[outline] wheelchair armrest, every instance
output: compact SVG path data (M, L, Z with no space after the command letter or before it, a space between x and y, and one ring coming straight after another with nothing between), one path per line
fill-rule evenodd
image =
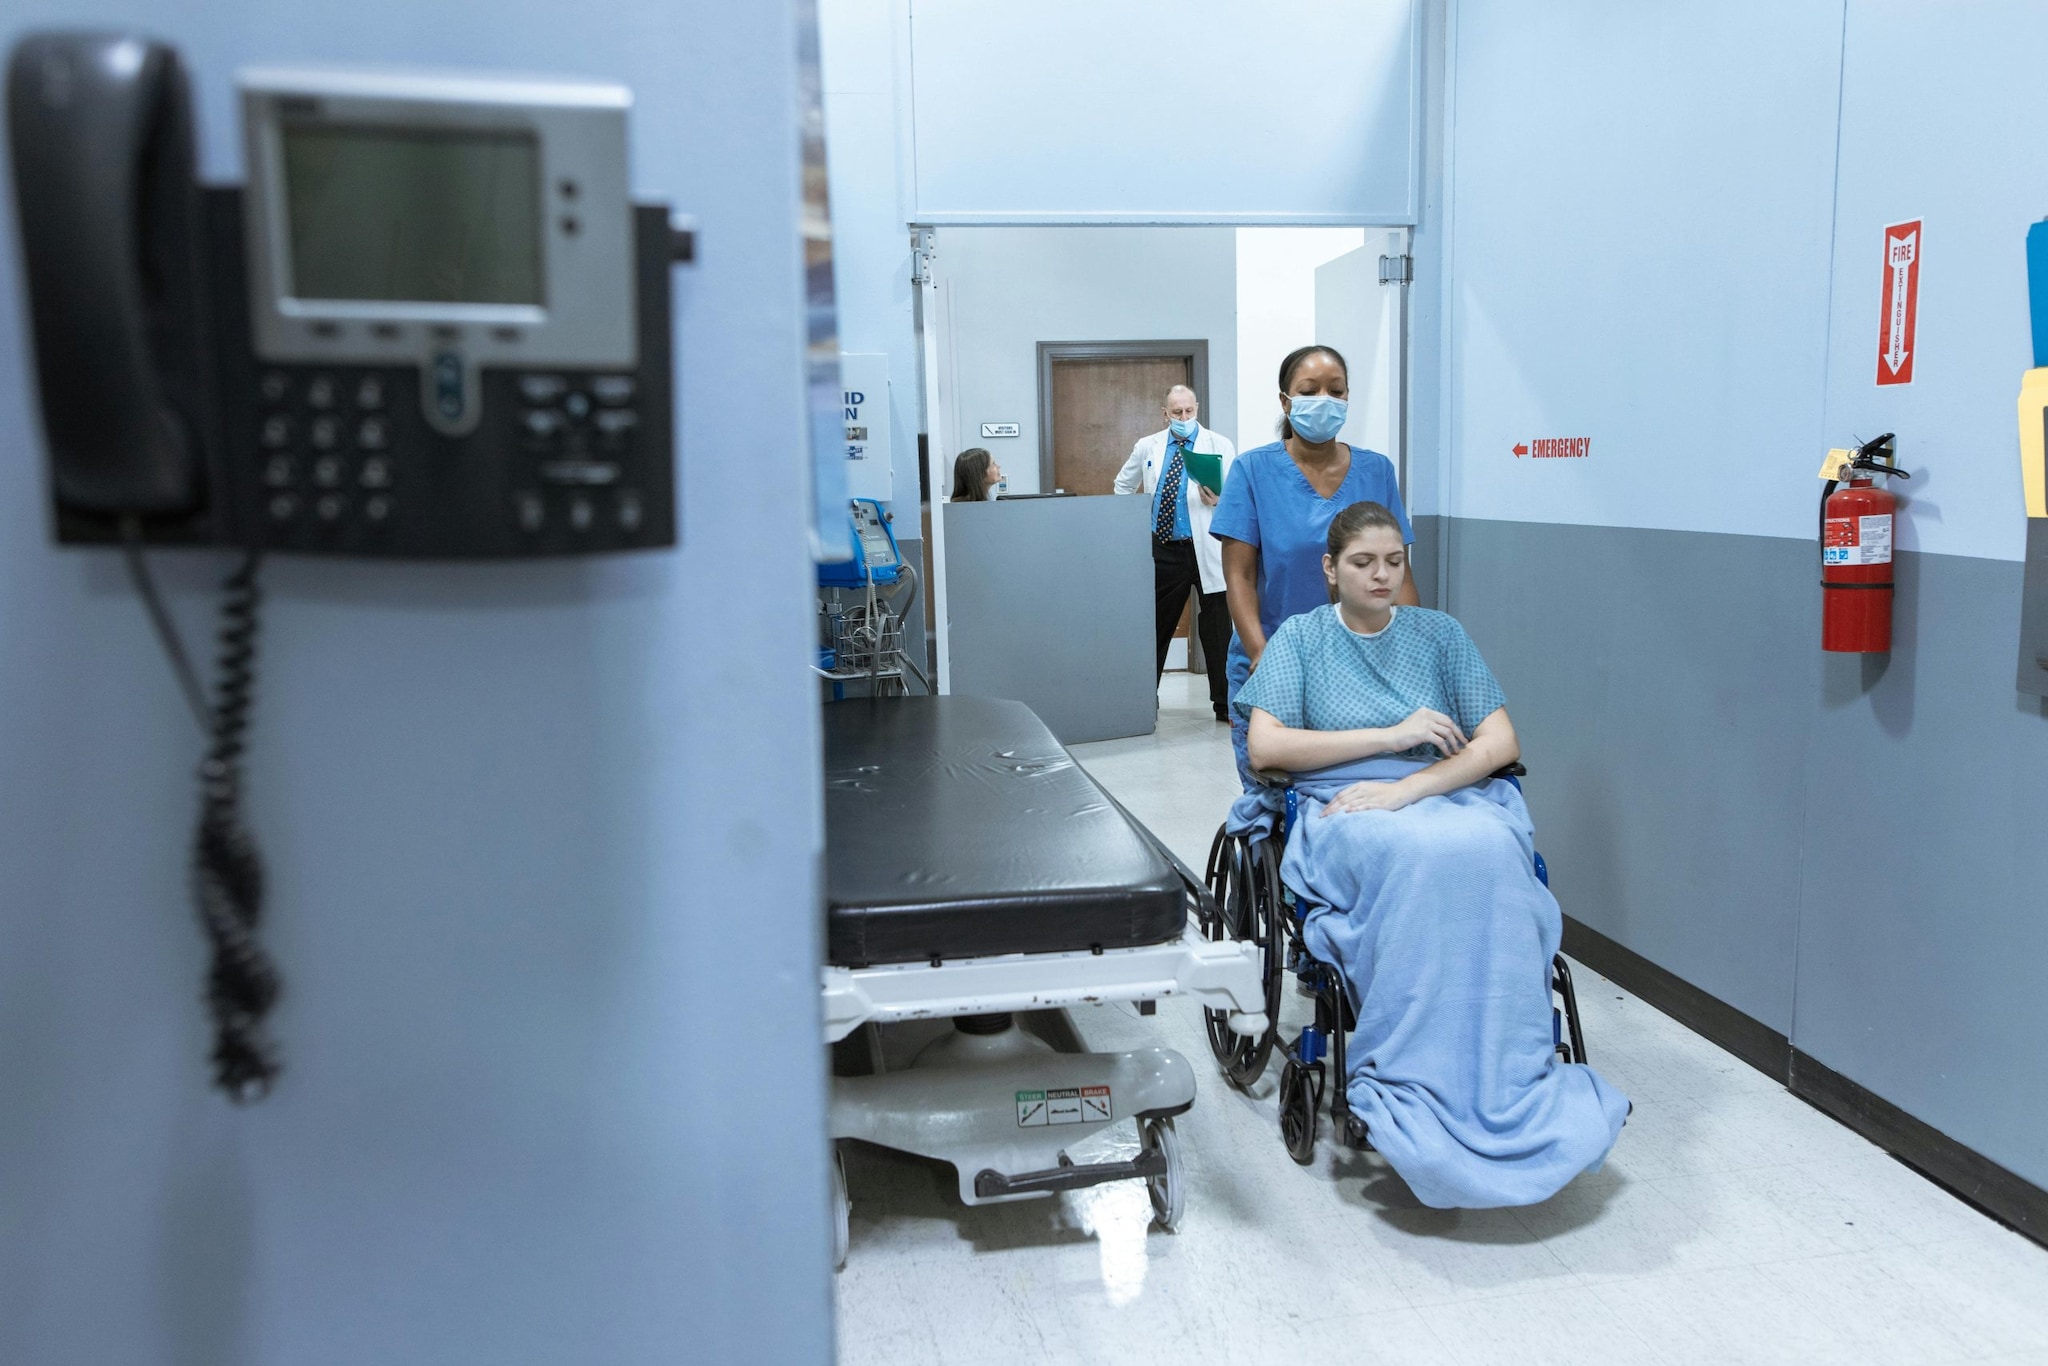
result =
M1268 769L1264 770L1253 770L1253 776L1263 786L1278 788L1292 787L1294 780L1293 774L1283 770ZM1527 775L1528 769L1519 761L1515 761L1491 773L1489 777L1493 779L1518 779Z

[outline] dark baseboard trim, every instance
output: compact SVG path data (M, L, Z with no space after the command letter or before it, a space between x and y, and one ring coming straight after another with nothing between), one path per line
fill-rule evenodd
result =
M1793 1049L1790 1088L1793 1093L1849 1127L1969 1203L2038 1243L2048 1244L2048 1193L1798 1050Z
M1696 987L1596 930L1568 916L1564 918L1563 951L1745 1062L1782 1083L1789 1079L1792 1048L1786 1036Z
M2038 1243L2048 1246L2048 1193L1793 1047L1785 1036L1582 923L1565 916L1562 951L1730 1053L1787 1086L1788 1090L1988 1215ZM1597 1066L1597 1039L1591 1049Z

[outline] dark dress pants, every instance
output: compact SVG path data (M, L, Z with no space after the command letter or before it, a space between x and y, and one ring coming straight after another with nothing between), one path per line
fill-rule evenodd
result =
M1199 592L1200 578L1192 540L1162 541L1154 539L1156 676L1162 675L1169 646L1191 592ZM1206 664L1212 708L1219 717L1227 716L1226 656L1232 631L1225 593L1201 593L1197 613L1197 628Z

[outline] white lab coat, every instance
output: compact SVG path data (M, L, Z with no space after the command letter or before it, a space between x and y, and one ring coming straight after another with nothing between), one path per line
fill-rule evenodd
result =
M1214 510L1202 501L1199 484L1190 476L1185 483L1190 527L1203 593L1215 593L1225 591L1220 544L1209 532ZM1118 494L1141 493L1150 498L1166 463L1170 428L1140 439L1114 480L1113 489ZM1226 477L1236 455L1232 441L1202 425L1190 449L1196 453L1219 454Z

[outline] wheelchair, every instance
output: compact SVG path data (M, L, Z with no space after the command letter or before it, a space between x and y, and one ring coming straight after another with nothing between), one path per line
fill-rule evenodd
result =
M1255 943L1261 968L1267 1029L1251 1037L1231 1030L1228 1011L1204 1008L1209 1045L1230 1084L1244 1091L1263 1077L1276 1049L1284 1060L1277 1090L1282 1141L1297 1164L1311 1164L1325 1098L1334 1129L1348 1147L1370 1149L1367 1127L1350 1111L1345 1092L1347 1039L1357 1022L1340 970L1314 957L1305 944L1301 911L1280 875L1281 859L1298 815L1298 795L1289 785L1279 837L1240 837L1219 826L1208 857L1205 877L1213 902L1201 925L1210 939ZM1587 1055L1570 966L1560 952L1551 963L1553 1043L1561 1062L1586 1063ZM1296 976L1313 1003L1313 1019L1290 1041L1281 1037L1280 1006L1286 977ZM1527 769L1518 762L1492 775L1520 786ZM1539 852L1533 866L1540 883L1549 887L1548 868ZM1326 1085L1332 1069L1338 1084Z

